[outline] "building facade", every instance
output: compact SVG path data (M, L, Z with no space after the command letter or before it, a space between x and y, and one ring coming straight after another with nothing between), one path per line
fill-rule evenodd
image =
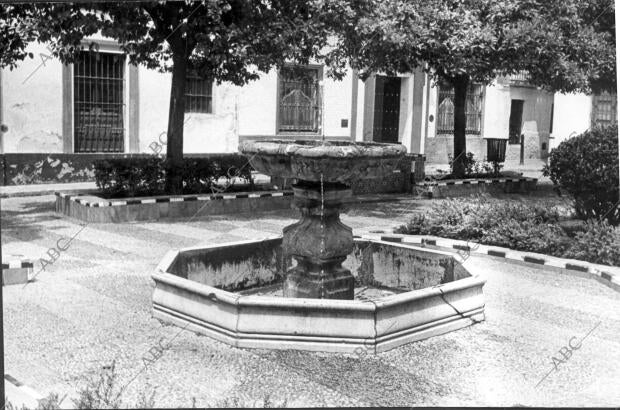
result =
M350 68L342 80L336 81L326 76L324 67L312 64L303 68L275 70L242 87L224 83L219 85L188 73L184 133L184 153L236 152L239 141L246 139L276 138L289 139L341 139L355 141L398 142L406 146L409 152L425 154L428 163L448 164L453 148L453 91L447 84L435 84L421 71L396 76L374 75L362 82ZM44 45L32 44L29 49L37 58L24 61L14 70L3 69L0 81L0 121L9 128L0 138L2 153L151 153L155 143L165 146L171 81L170 74L131 65L114 42L100 38L98 53L83 52L76 64L64 65L50 56ZM550 148L573 133L582 132L594 122L617 121L615 96L554 95L530 86L522 75L498 79L490 85L471 84L467 99L467 148L479 160L486 156L486 138L508 139L507 160L518 160L522 151L525 158L545 158Z

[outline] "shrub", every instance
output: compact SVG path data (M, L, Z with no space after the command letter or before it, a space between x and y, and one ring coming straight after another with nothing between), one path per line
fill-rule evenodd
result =
M134 157L99 160L94 162L96 184L103 194L108 197L126 197L164 194L166 172L171 166L167 160L156 156ZM222 154L206 157L184 158L180 171L183 183L183 194L212 192L211 187L223 179L225 188L234 184L233 180L237 177L252 186L253 182L250 165L245 157L239 154Z
M573 198L576 213L581 219L598 218L606 218L612 225L617 225L620 221L620 209L618 205L619 196L618 155L618 129L616 124L608 127L596 128L562 142L559 146L551 151L549 164L543 168L544 175L549 176L554 184L559 186L566 190Z
M113 197L118 196L129 196L150 195L163 192L164 180L165 175L161 164L162 160L156 156L140 157L117 158L94 161L95 179L97 186L105 195Z
M503 166L499 163L483 161L479 161L474 158L474 153L468 152L465 159L465 178L477 178L496 177L500 175L500 171ZM443 179L452 178L453 176L453 164L452 155L449 154L450 173Z
M614 228L605 220L600 221L596 220L590 220L586 222L584 231L576 233L574 239L564 253L563 257L588 261L595 263L607 265L620 266L620 228Z
M539 205L529 205L517 202L504 202L496 200L490 200L486 197L480 196L472 199L449 199L434 203L429 211L424 214L414 214L409 222L395 230L396 233L438 236L463 240L474 240L483 244L506 247L517 250L547 254L559 257L578 259L600 264L620 266L620 228L615 228L606 221L590 220L581 228L572 232L566 230L560 224L565 216L558 207L551 207Z
M75 407L79 409L116 409L121 407L121 395L123 390L119 386L118 374L116 371L115 361L107 371L100 371L97 377L92 377L87 380L86 386L78 391L78 398L73 400Z

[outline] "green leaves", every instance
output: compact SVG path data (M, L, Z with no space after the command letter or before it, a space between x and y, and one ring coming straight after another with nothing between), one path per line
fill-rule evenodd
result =
M426 66L429 74L449 80L464 75L471 81L488 83L494 79L498 72L515 73L521 70L529 70L533 84L552 90L563 91L579 90L586 91L602 77L615 86L615 60L613 6L610 2L599 1L583 3L577 0L515 0L507 1L473 0L466 1L430 0L425 2L397 1L372 2L368 0L352 2L340 1L336 4L346 3L357 10L344 27L336 20L332 27L339 37L339 48L331 53L339 55L331 61L348 58L352 66L363 72L395 72L405 68ZM360 44L364 44L364 52L360 53Z
M293 2L282 0L263 1L251 0L206 0L201 2L83 3L75 5L59 4L46 4L2 6L0 17L0 66L12 66L29 56L25 51L27 44L32 41L51 42L57 45L54 55L64 62L72 62L81 48L83 39L100 31L102 35L117 40L132 62L163 71L172 71L170 62L174 48L183 46L192 67L205 77L242 84L258 77L256 71L267 71L276 66L283 66L287 61L305 63L316 57L327 42L328 33L324 21L318 18L321 14L321 8L330 7L329 3L306 1Z

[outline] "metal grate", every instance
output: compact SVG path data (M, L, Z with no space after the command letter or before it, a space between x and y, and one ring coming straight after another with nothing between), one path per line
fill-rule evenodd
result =
M109 53L98 53L82 52L74 65L74 118L75 152L124 152L124 112L125 106L123 97L125 56L121 54Z
M592 126L605 126L617 123L617 95L605 91L605 92L593 96L592 117Z
M520 86L526 86L530 85L530 76L528 72L524 70L515 74L508 76L508 79L511 85Z
M212 113L212 89L213 81L210 79L204 79L194 74L188 74L186 79L185 100L185 113Z
M439 89L437 121L437 134L454 134L454 91L452 86L448 84L442 84ZM466 101L466 134L478 135L481 133L482 111L483 100L484 96L483 91L483 86L479 84L470 84L467 94Z
M279 117L278 132L310 132L315 133L319 131L320 119L319 84L319 70L311 68L296 68L294 69L284 69L279 74L279 96L278 103Z

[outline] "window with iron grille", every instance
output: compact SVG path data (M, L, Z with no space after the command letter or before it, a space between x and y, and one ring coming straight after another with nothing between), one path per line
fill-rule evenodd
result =
M193 73L188 73L186 78L185 101L185 113L212 113L212 91L213 81L210 79L205 79Z
M484 93L484 87L479 84L470 84L467 91L465 112L466 114L466 134L477 135L481 135L482 112ZM454 134L454 90L452 86L445 83L439 86L438 99L437 128L437 134Z
M125 56L121 54L93 52L86 51L79 54L74 66L74 152L124 152L124 114L125 110L124 95Z
M593 96L592 117L592 126L605 126L617 123L617 94L612 94L606 91L604 92Z
M318 68L300 67L287 67L279 72L278 97L278 121L277 128L279 133L318 133L320 126L320 101L319 84L321 73Z

